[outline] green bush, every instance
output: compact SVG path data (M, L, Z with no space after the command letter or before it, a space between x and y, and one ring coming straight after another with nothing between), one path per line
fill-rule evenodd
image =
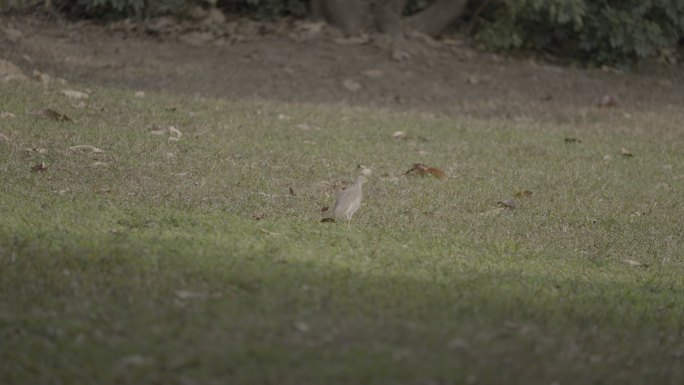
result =
M595 64L612 63L629 63L639 59L654 56L663 48L676 47L684 37L684 1L680 0L512 0L497 3L485 14L476 35L477 39L491 48L504 50L521 48L550 52L560 56L576 58Z

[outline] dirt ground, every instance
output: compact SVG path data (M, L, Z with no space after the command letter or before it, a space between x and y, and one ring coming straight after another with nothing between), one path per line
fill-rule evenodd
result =
M646 112L673 115L679 122L684 115L684 73L682 65L664 64L654 61L628 74L611 68L584 69L527 56L513 57L477 49L472 43L456 36L437 41L420 35L397 45L378 37L363 39L346 39L323 24L289 20L273 23L227 20L222 16L202 15L197 21L179 23L169 19L159 19L142 24L122 22L106 26L87 22L48 21L36 16L0 16L0 57L16 64L29 76L36 70L78 84L98 84L142 90L175 92L233 99L252 98L292 102L337 103L444 114L572 124L582 124L590 113L600 114L598 104L605 95L615 95L624 114Z

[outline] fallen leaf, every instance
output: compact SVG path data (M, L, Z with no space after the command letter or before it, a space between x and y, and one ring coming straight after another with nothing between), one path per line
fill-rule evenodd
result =
M396 139L407 139L407 134L403 131L395 131L392 135L393 138Z
M86 93L81 91L66 89L60 90L60 94L64 95L70 98L79 99L85 99L89 98L89 94Z
M369 176L372 174L372 170L369 168L363 165L357 165L357 168L361 170L360 172L362 175Z
M355 92L359 91L362 87L360 83L350 78L343 80L343 85L348 91Z
M162 135L167 133L169 131L163 128L154 128L154 129L149 130L150 134L157 135Z
M516 202L512 199L507 199L502 201L496 202L506 208L512 209L516 209L517 207L517 206Z
M101 149L91 145L77 145L75 146L71 146L70 145L69 150L76 151L83 151L95 153L101 153L105 152Z
M445 172L438 168L433 168L431 167L427 169L427 173L428 173L439 179L444 179L448 178L447 174Z
M204 292L199 292L187 290L174 290L174 294L180 299L184 300L191 299L204 299L208 297L208 294Z
M518 198L527 198L532 196L533 194L533 192L525 189L526 190L522 190L515 193L515 197Z
M280 234L278 233L269 231L263 228L259 228L259 230L263 233L267 235L274 236L276 236Z
M57 121L74 122L71 118L54 110L48 108L37 111L33 112L32 111L31 115L35 116L49 119Z
M363 71L362 74L364 76L370 78L378 78L384 76L385 72L379 69L368 69L370 70Z
M564 142L567 143L582 143L582 141L580 139L572 137L566 137L565 139L564 137Z
M182 132L173 126L169 126L168 129L169 132L172 136L169 137L169 140L178 141L182 136Z
M48 86L52 80L50 75L49 75L38 70L34 70L32 74L34 79L40 81L44 86Z
M631 266L636 267L648 267L648 265L638 261L630 259L623 259L623 262Z
M338 38L334 39L334 42L340 45L360 45L368 43L370 41L370 37L366 34L360 34L362 35L348 37L344 38Z
M620 107L621 103L619 99L616 95L608 94L602 97L598 104L600 108L615 108Z
M405 172L406 175L415 174L423 176L427 174L431 175L439 179L445 179L449 177L445 172L438 168L428 167L426 165L419 163L415 163L412 168Z
M393 50L391 55L392 59L396 60L397 61L402 61L407 60L409 59L411 55L407 52L399 49L394 49L396 50Z
M47 166L43 161L32 166L31 169L34 171L40 172L44 172L48 169Z
M294 328L300 332L304 333L309 331L310 329L309 325L303 322L295 322L294 327Z
M43 148L38 148L34 147L32 148L26 148L25 151L30 153L33 152L40 154L45 154L49 151L47 149Z
M620 154L624 157L632 157L633 155L630 151L623 147L620 150Z
M428 167L421 163L414 163L412 168L405 172L406 175L413 174L415 174L414 173L419 175L424 176L427 172Z

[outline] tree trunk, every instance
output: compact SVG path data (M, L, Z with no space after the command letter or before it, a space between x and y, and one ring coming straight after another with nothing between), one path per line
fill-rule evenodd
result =
M426 9L408 18L408 25L415 30L431 35L437 35L463 14L467 0L437 0Z
M374 6L373 13L375 24L375 26L379 32L394 36L400 35L402 31L402 21L401 14L406 4L407 0L376 0Z
M312 0L312 11L319 14L313 17L321 16L329 23L343 30L346 35L355 35L360 33L368 26L371 6L369 0Z

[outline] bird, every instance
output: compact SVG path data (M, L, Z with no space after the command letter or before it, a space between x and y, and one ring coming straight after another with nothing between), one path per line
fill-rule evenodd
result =
M367 176L361 173L356 179L355 183L343 191L337 199L334 210L334 215L336 219L346 219L348 226L353 215L360 207L363 197L362 185L367 181Z

